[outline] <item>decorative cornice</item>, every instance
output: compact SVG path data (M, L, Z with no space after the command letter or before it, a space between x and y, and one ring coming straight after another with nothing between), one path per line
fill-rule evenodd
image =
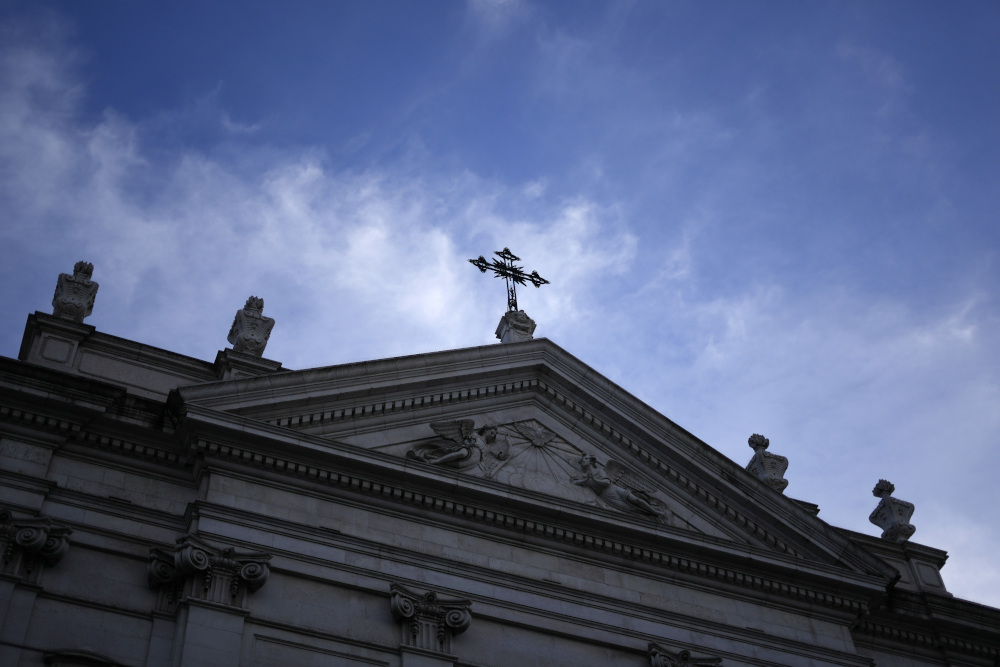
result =
M26 410L11 406L3 405L0 408L0 420L7 421L23 426L38 428L66 435L80 432L82 427L81 423L56 418L38 411Z
M599 436L619 444L660 472L662 463L683 477L698 480L695 486L712 486L721 480L724 498L708 499L728 520L719 524L730 526L735 538L740 525L753 539L794 556L813 554L828 564L843 563L857 572L878 572L881 577L889 576L884 565L793 502L765 492L761 483L708 445L547 339L542 338L515 345L490 345L308 369L227 383L208 383L178 389L180 404L225 411L280 423L285 428L306 428L329 422L334 428L325 437L337 437L334 431L357 432L365 427L358 422L337 424L336 419L361 419L386 420L397 411L405 421L405 410L423 407L425 413L490 395L490 387L504 388L497 396L502 401L518 401L535 391L553 404L567 407L566 422L595 427ZM316 406L321 399L327 405L297 415L278 414L278 410L302 411L305 404ZM700 479L695 469L712 469L712 480ZM632 438L613 427L608 419L625 426ZM747 494L759 501L742 512ZM784 522L770 527L772 517L781 517ZM388 397L372 400L383 393Z
M129 439L120 438L93 431L85 431L75 442L94 448L108 451L127 456L150 460L172 467L188 467L189 463L186 453L175 450L148 444Z
M694 657L689 650L670 651L654 643L650 643L648 649L648 655L650 667L708 667L722 664L722 658L712 656Z
M192 534L177 539L177 545L171 549L154 547L150 552L147 576L150 587L160 591L158 610L169 613L176 611L178 604L188 600L201 600L223 605L241 608L245 606L247 593L259 590L267 581L271 556L262 552L238 552L231 548L215 548Z
M886 606L873 610L871 614L861 618L853 630L856 642L877 645L889 645L895 650L907 650L925 655L929 652L955 652L990 660L990 664L1000 664L1000 610L947 596L894 589Z
M392 615L402 627L401 638L402 645L435 652L451 653L453 637L465 631L471 623L471 615L469 609L473 603L467 599L441 597L434 591L419 593L393 582L390 586L390 602Z
M0 510L0 572L18 577L33 583L37 583L42 565L53 566L61 560L69 548L68 536L73 532L71 528L53 522L47 517L15 519L8 510Z
M868 636L870 642L877 645L880 641L887 641L897 645L901 644L913 648L938 651L954 651L1000 662L1000 643L992 645L962 637L954 636L942 632L940 628L931 629L908 627L904 624L885 622L872 618L865 618L853 630L856 642L860 639L859 635Z
M429 393L408 397L265 420L267 424L294 429L313 427L343 421L375 418L402 411L436 407L477 399L512 395L524 392L536 392L546 396L612 441L622 446L685 490L704 501L741 527L756 539L792 556L802 556L800 552L767 530L757 522L658 457L598 416L560 391L551 384L536 378L523 378L499 383L492 383L463 389Z
M228 460L261 468L397 503L454 516L482 524L519 532L585 549L640 561L698 578L705 578L724 582L737 587L755 590L852 614L867 612L868 603L831 592L825 592L693 558L679 556L676 551L653 549L627 541L520 515L514 510L498 510L440 495L414 490L364 477L358 474L290 460L204 439L197 439L196 448L206 457Z

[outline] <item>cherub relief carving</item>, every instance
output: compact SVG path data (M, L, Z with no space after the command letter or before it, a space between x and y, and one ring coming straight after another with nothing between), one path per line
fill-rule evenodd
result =
M482 453L475 432L475 421L470 419L453 421L432 422L430 426L440 438L439 440L418 444L407 452L407 457L428 463L460 469L475 467L481 462Z
M430 423L431 428L438 437L413 446L405 453L408 458L460 471L520 488L552 495L571 501L645 515L666 522L668 513L664 504L655 498L656 489L649 486L624 466L613 460L605 464L598 463L594 456L586 454L534 419L501 425L487 424L477 430L472 418L453 421Z
M643 484L639 478L618 462L610 458L605 465L600 464L593 455L583 455L577 463L583 474L571 480L573 484L584 486L593 490L601 500L609 506L624 511L637 512L660 519L664 516L664 509L661 502L651 496L656 490Z
M510 455L510 443L507 437L500 435L497 425L488 424L477 431L487 445L487 452L490 456L499 461L506 461Z
M649 644L648 655L651 667L707 667L715 665L721 665L723 661L721 658L709 656L697 657L691 655L690 651L684 650L676 652L670 651L661 647L654 643Z

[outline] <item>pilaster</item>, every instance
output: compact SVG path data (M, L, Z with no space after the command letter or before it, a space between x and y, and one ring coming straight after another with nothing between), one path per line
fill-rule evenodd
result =
M244 621L249 612L247 606L248 595L260 589L267 581L271 555L260 552L239 552L232 548L221 548L211 545L195 535L188 535L179 539L173 549L155 548L151 549L147 575L150 586L160 592L155 618L161 622L154 624L154 636L151 641L151 664L161 665L167 645L172 645L172 666L238 667ZM171 639L166 621L172 614L177 622Z
M391 593L391 612L400 625L401 637L400 648L403 667L444 667L453 665L457 658L452 652L453 637L467 630L471 622L471 601L466 599L440 597L433 591L418 593L394 582L390 587Z

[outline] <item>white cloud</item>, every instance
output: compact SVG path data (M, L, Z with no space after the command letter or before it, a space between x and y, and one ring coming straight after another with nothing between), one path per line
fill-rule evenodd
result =
M20 175L3 184L5 197L20 204L20 222L2 230L37 253L56 244L63 264L85 257L96 263L95 277L102 285L93 321L103 329L205 358L224 344L227 321L250 293L265 297L265 310L278 320L269 352L290 366L320 365L383 347L385 355L486 342L504 305L501 285L480 275L464 260L508 245L525 255L525 261L561 286L530 299L534 316L569 323L578 313L579 296L587 290L591 273L621 269L634 253L635 240L616 218L616 212L583 199L546 201L543 184L514 189L465 173L442 172L429 163L414 164L412 160L359 172L331 170L316 151L280 154L265 162L254 148L232 149L227 162L190 148L168 162L149 159L146 145L147 125L110 111L90 126L63 105L56 116L36 101L36 88L56 97L78 91L57 58L7 48L1 58L8 69L31 63L16 80L5 84L0 160L5 170ZM163 114L150 121L160 133L169 122L192 123L191 113ZM331 341L317 351L315 341ZM225 114L209 114L212 123Z
M474 23L485 37L490 38L495 37L503 33L510 27L512 23L524 17L530 10L528 3L523 0L467 0L468 14Z
M59 47L29 48L12 39L0 48L0 202L3 263L50 292L56 275L80 259L92 260L101 289L91 321L98 329L210 360L223 345L233 315L251 293L266 298L265 312L278 319L267 354L295 368L490 342L506 297L501 282L478 273L465 260L508 246L553 285L519 290L521 304L538 322L538 335L549 336L741 464L751 455L745 438L755 430L771 437L773 451L791 458L789 495L820 503L829 522L876 535L866 519L875 502L869 491L879 476L894 480L900 497L916 503L917 540L953 551L945 582L959 595L1000 599L1000 583L964 574L995 549L998 536L978 528L979 507L1000 503L991 475L998 466L1000 383L995 321L982 308L976 291L944 312L921 311L832 285L819 289L766 281L749 274L736 288L704 295L704 258L716 251L705 231L717 208L656 230L656 245L630 225L624 206L585 196L557 198L545 177L512 186L459 170L443 170L424 155L357 171L333 169L320 150L285 152L234 144L224 158L174 144L169 159L153 158L148 137L174 125L214 122L238 138L256 135L253 124L235 123L212 102L138 121L110 110L93 123L79 117L82 88L71 73L76 55ZM726 142L725 127L698 113L662 115L642 131L671 129L670 137L650 150L674 170L646 177L665 188L696 141ZM595 80L628 80L607 67L588 79L588 45L557 35L543 51L551 61L540 78L565 74L588 95ZM47 301L22 302L16 289L3 294L10 329L19 328L24 314ZM891 65L869 63L888 91L902 94ZM604 179L604 161L597 152L582 163L591 183ZM631 274L644 253L654 258L642 269L654 277L639 287ZM476 12L504 9L481 4Z

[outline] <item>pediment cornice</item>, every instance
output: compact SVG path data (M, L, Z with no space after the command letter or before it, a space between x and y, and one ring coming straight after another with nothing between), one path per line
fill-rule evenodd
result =
M211 412L243 416L282 430L322 436L330 443L348 435L409 423L425 423L448 414L473 415L478 402L534 403L551 412L557 412L563 422L612 448L630 465L678 490L723 528L769 550L892 579L895 571L787 497L777 493L696 437L547 339L537 339L524 343L478 347L276 374L254 378L181 387L171 399L178 410L196 410L206 419Z
M203 458L207 467L229 468L238 473L246 467L357 499L367 505L378 504L406 512L415 510L445 522L462 524L470 528L516 534L519 540L536 540L604 557L618 558L696 582L711 580L713 586L731 587L734 593L763 592L784 599L786 604L818 606L837 616L864 614L871 601L883 595L886 580L872 573L853 573L838 567L719 538L658 526L518 489L492 484L421 464L226 415L223 419L194 409L188 416L191 449ZM238 438L229 438L223 428L226 417L243 423Z

